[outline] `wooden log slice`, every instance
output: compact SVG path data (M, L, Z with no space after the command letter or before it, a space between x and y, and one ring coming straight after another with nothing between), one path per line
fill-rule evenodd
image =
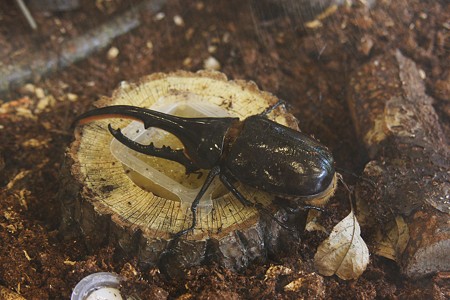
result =
M69 164L71 164L72 183L66 185L63 200L64 221L66 225L73 220L85 235L88 246L93 247L107 243L111 243L121 248L127 253L138 256L141 262L153 265L158 264L168 273L177 273L180 269L200 263L208 258L213 258L223 265L232 269L241 269L254 259L264 259L268 252L275 251L280 244L280 226L269 217L262 215L254 208L244 206L226 190L220 188L212 202L212 210L200 207L197 213L198 224L194 231L179 239L171 240L171 234L189 227L191 223L191 213L188 205L184 205L167 190L162 190L154 187L144 188L136 181L131 179L125 167L111 154L110 145L113 138L107 128L109 123L115 128L123 128L130 124L130 120L108 119L90 123L75 130L75 140L68 151ZM103 98L94 104L98 107L123 104L149 108L158 101L170 98L195 98L223 108L231 115L242 118L259 113L278 101L273 95L259 90L254 83L241 81L228 81L224 74L213 72L201 72L195 73L178 72L169 74L155 74L144 78L134 84L124 84L109 98ZM272 204L273 196L242 185L238 189L251 201L260 203L270 211L276 218L283 219L285 214ZM298 129L295 118L280 107L270 114L269 117L292 128ZM177 176L185 177L184 168L180 164Z
M374 227L387 223L387 219L400 215L404 217L409 229L410 240L401 258L400 263L405 274L412 277L419 277L434 272L450 270L450 181L449 177L450 163L450 152L436 113L432 105L433 100L426 94L421 72L414 63L398 51L375 58L355 72L351 79L348 99L358 135L368 150L371 161L365 167L365 175L376 183L377 189L365 183L361 183L357 188L359 198L368 202L374 222Z

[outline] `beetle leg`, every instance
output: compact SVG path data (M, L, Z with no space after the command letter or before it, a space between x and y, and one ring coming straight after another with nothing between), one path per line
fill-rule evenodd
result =
M227 178L225 174L220 174L219 178L220 178L221 181L230 192L245 206L254 207L255 205L256 204L246 199L244 195L229 181L228 176Z
M266 116L278 107L282 105L286 105L286 101L279 99L276 103L271 106L270 106L264 110L264 111L259 114L261 116Z
M370 179L363 176L359 175L352 171L338 167L335 167L336 171L344 173L352 176L353 177L366 182L371 185L374 189L376 188L376 184L371 180ZM342 182L343 180L343 178L342 173L341 176L339 178Z
M246 199L244 195L232 184L226 176L225 174L220 174L220 178L222 182L231 192L244 206L255 207L258 211L267 215L279 225L283 228L289 231L294 232L294 231L282 222L272 215L272 213L259 203L254 203Z
M211 169L204 183L196 197L192 203L191 207L192 217L192 223L190 227L186 229L184 229L174 234L174 238L177 238L187 233L195 228L197 222L196 217L196 211L199 203L201 199L205 193L215 177L220 173L220 166L216 166Z
M192 163L184 154L183 150L176 150L172 149L168 146L164 146L161 148L155 147L153 143L151 143L148 145L144 145L136 142L130 139L123 134L120 129L114 129L109 123L108 128L111 134L120 142L129 148L143 154L149 155L166 159L177 162L183 165L186 169L187 174L197 171L199 168Z

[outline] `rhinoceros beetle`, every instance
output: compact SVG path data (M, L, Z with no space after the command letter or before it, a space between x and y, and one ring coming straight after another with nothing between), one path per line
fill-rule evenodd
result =
M268 119L266 115L284 102L280 101L259 114L250 116L242 120L233 117L213 118L183 118L135 106L118 105L100 108L89 111L77 117L74 123L83 124L93 120L108 118L127 118L143 122L145 128L156 127L174 134L184 145L184 149L172 149L166 146L158 148L152 144L144 145L136 142L123 135L119 129L115 129L109 124L108 129L116 139L129 148L141 153L177 162L184 166L187 174L203 169L210 170L203 185L191 205L192 217L191 226L175 234L176 238L196 228L196 211L200 200L215 177L218 176L224 185L244 206L256 206L253 202L247 200L235 186L234 182L239 181L246 185L286 198L313 198L334 191L335 172L333 156L327 148L308 135L277 123Z

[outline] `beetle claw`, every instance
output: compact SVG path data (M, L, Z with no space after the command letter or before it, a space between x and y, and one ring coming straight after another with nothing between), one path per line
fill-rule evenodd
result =
M316 206L306 205L299 205L298 207L294 208L287 206L283 206L284 210L290 214L296 214L300 211L304 211L313 209L323 213L326 212L324 209Z
M176 233L172 233L170 234L173 239L175 239L179 238L184 235L188 233L194 229L195 228L191 226L191 227L188 228L180 231Z

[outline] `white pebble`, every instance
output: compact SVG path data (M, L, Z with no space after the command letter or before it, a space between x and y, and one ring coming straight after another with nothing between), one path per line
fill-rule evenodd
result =
M213 45L209 45L211 46L208 46L208 52L212 54L216 52L217 50L217 46Z
M115 47L111 47L108 51L107 53L107 57L109 60L113 60L114 59L118 56L119 52L119 49Z
M419 70L419 75L421 78L422 79L426 79L426 74L424 70L420 69Z
M173 18L173 20L175 24L175 25L180 26L184 26L184 21L182 17L178 15L175 15Z
M231 39L231 34L229 32L225 32L222 38L223 43L229 43Z
M215 58L212 56L211 56L204 60L203 65L204 69L209 70L220 70L221 66L219 61Z
M183 65L186 67L190 67L192 64L192 59L190 57L186 57L183 61Z
M419 17L424 20L425 20L429 17L428 16L426 13L422 12L420 14L419 12Z
M72 102L76 101L78 99L78 95L72 93L68 93L67 95L67 99Z
M165 18L165 13L161 12L160 12L156 14L154 18L154 20L159 21Z

